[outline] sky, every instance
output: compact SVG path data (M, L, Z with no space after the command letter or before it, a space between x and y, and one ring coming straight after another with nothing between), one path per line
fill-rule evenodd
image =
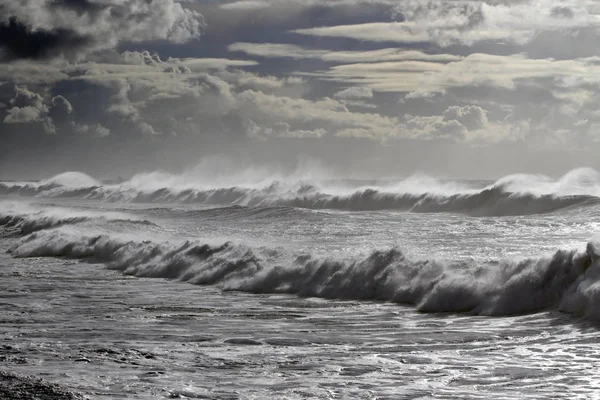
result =
M591 0L145 0L0 0L0 179L40 179L64 171L81 171L100 178L125 177L144 171L162 170L178 172L214 157L228 159L242 167L265 166L282 171L318 165L348 177L391 177L422 173L440 177L491 178L518 172L558 175L578 166L598 167L597 154L600 147L600 2Z

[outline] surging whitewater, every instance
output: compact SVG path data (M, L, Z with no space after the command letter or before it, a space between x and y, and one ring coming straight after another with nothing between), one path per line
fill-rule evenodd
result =
M481 264L470 262L446 263L433 260L410 260L398 249L374 252L366 258L345 261L300 254L288 263L277 258L277 250L263 250L256 252L245 246L228 243L217 246L188 242L179 245L159 244L149 241L134 241L108 235L84 236L74 232L55 230L50 232L32 234L8 251L15 257L64 257L105 263L109 268L140 277L176 279L202 285L216 285L225 290L236 290L254 293L285 293L311 297L354 300L381 300L413 305L420 311L433 312L470 312L483 315L512 315L538 311L554 307L567 312L576 312L594 316L600 305L600 252L597 244L590 242L585 253L561 250L550 257L512 262L496 262ZM72 219L67 222L58 220L56 224L77 222ZM43 221L42 226L53 226Z
M440 397L467 397L480 392L496 396L511 388L532 399L545 383L546 365L555 365L558 371L565 360L532 354L523 361L532 371L514 370L508 355L528 353L523 346L541 346L541 354L567 345L576 336L577 324L595 323L600 315L600 239L593 237L600 226L600 173L579 168L558 179L528 175L511 175L493 182L438 180L423 176L375 181L323 178L314 173L271 176L264 172L210 178L198 173L177 176L164 173L141 174L121 183L105 183L75 171L37 182L0 182L0 242L5 253L0 263L5 296L0 300L9 305L5 321L14 321L4 339L19 342L18 350L0 350L0 359L15 369L17 358L30 370L40 353L49 361L35 364L40 375L55 369L71 371L57 381L107 399L125 389L142 399L160 392L167 396L312 398L334 392L349 397L376 395L393 398L433 393L421 370L405 371L414 356L446 378ZM218 381L241 379L236 368L223 370L223 353L243 368L277 371L268 382L226 386L227 395L219 392ZM122 375L100 366L112 365L112 356L133 360ZM455 342L464 343L465 362L477 366L467 373L461 360L452 357ZM18 329L22 309L30 313L31 338ZM78 332L86 332L111 348L83 345ZM79 322L73 322L70 310L90 302ZM328 365L344 365L324 373L315 354L326 355ZM199 367L206 375L199 387L189 385ZM493 364L479 355L501 348ZM56 353L49 349L58 337L67 347ZM268 346L262 350L240 350L240 346ZM538 336L550 331L561 343ZM571 372L557 373L556 382L563 382ZM492 372L498 363L508 368L504 373ZM558 383L550 389L553 394L563 390ZM495 380L501 383L489 389L485 384ZM113 318L122 318L117 325L105 322ZM139 360L139 354L152 354L146 361ZM144 321L156 321L157 327L146 326ZM66 325L52 324L64 316ZM359 356L359 366L347 364ZM593 393L592 382L582 392ZM199 329L209 336L198 340ZM144 378L134 371L145 368ZM587 333L595 340L596 328ZM373 380L377 387L364 389Z

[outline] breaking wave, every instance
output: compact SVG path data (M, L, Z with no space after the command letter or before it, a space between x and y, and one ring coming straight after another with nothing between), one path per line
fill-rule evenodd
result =
M102 263L127 275L173 279L201 285L218 285L221 289L257 293L282 293L332 299L377 300L412 305L421 312L466 312L481 315L505 316L554 309L595 318L600 316L600 246L591 241L584 252L560 250L548 257L527 259L518 262L504 261L477 263L473 261L450 262L412 259L396 248L373 252L365 257L345 260L304 254L286 254L284 250L253 248L229 242L217 245L188 241L181 243L158 242L108 234L84 235L67 227L30 233L8 251L15 257L63 257Z
M452 212L480 216L524 215L552 212L569 207L600 203L600 173L592 169L576 169L557 180L535 175L510 175L484 187L474 187L468 183L444 182L430 178L416 176L400 181L377 182L373 184L360 184L337 180L324 181L287 179L251 181L223 186L213 183L200 182L188 177L179 177L162 173L141 174L119 184L103 184L84 174L78 173L66 173L42 182L0 182L0 195L32 196L56 198L73 198L109 202L158 203L189 203L224 206L272 207L277 206L313 209L331 209L353 211L396 210L425 213Z
M20 236L47 229L59 227L65 225L74 225L89 222L104 222L123 223L149 226L155 224L147 220L137 219L125 214L110 212L90 212L68 210L68 211L58 208L47 207L43 210L39 210L27 206L15 204L15 208L11 210L10 208L0 211L0 233L3 236ZM5 204L3 208L7 208Z

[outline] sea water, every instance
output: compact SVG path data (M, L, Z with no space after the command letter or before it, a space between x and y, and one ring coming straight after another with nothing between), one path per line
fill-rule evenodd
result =
M278 398L378 398L589 398L600 389L600 332L595 324L600 314L600 248L594 238L600 223L600 173L580 168L558 179L517 174L494 181L437 180L419 175L407 179L363 180L285 176L253 178L247 175L221 179L170 175L163 173L142 174L118 184L106 184L81 173L65 173L43 182L0 182L0 363L4 370L38 376L98 399L198 398L249 399Z

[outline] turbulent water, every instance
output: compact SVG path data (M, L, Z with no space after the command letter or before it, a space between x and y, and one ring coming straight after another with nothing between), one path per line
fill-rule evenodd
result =
M220 177L213 174L143 174L122 182L106 183L73 171L39 182L0 182L0 294L1 298L0 361L6 371L33 374L94 398L373 398L590 398L599 388L600 332L595 325L600 317L600 243L593 239L600 226L600 172L579 168L558 179L528 175L511 175L494 182L437 180L423 176L382 180L317 179L313 176L242 174Z

